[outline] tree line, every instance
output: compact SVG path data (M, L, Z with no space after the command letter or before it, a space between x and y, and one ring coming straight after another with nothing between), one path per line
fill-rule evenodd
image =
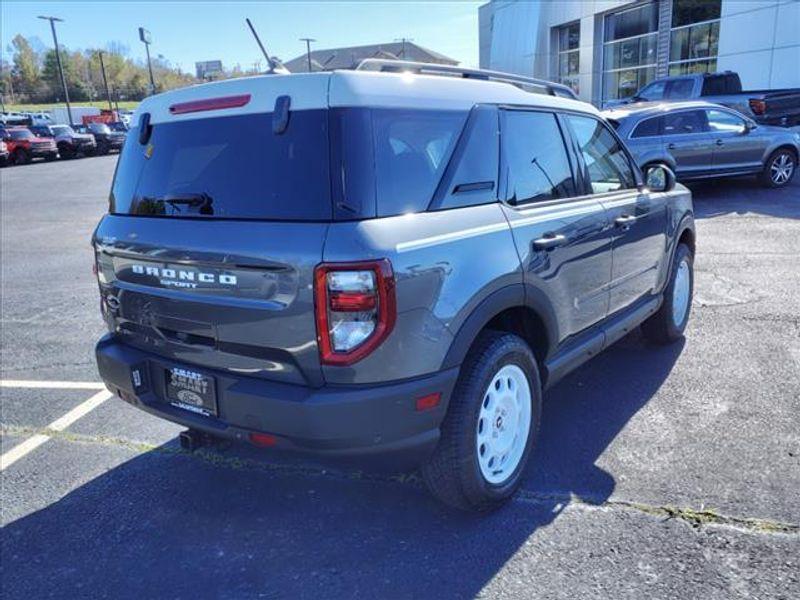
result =
M42 44L18 34L12 40L8 49L12 61L3 60L0 64L0 89L4 102L11 104L34 103L55 103L64 101L63 89L54 49L36 49ZM112 98L118 100L140 100L150 94L150 81L147 64L128 57L128 49L120 43L112 43L103 51L103 61ZM60 54L70 100L75 101L105 100L106 96L98 49L70 50L60 44ZM196 82L195 77L173 66L160 55L152 58L152 66L157 92L186 86Z

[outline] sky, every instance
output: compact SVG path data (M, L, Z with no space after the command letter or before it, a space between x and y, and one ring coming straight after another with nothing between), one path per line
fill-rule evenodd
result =
M376 1L337 2L213 2L191 1L137 2L126 1L84 2L77 1L41 2L2 0L0 4L0 38L4 58L10 59L9 43L17 33L36 38L43 48L53 47L49 22L37 19L37 15L56 16L65 20L57 25L59 43L71 49L106 48L110 42L118 42L128 47L131 58L145 60L145 50L138 38L138 26L144 26L152 35L151 54L162 55L174 65L193 74L195 61L221 60L227 69L239 63L246 70L263 57L245 24L244 17L250 17L269 53L286 61L304 53L306 44L298 39L306 36L317 39L312 49L390 42L403 37L413 39L415 43L447 55L468 67L478 67L478 5L485 3L454 0L446 2Z

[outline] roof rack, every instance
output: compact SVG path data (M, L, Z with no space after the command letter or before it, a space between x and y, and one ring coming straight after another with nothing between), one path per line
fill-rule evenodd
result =
M356 70L365 71L390 72L408 72L420 74L439 75L490 81L495 81L512 84L526 91L531 91L525 88L539 88L535 92L556 96L577 99L576 95L572 89L565 85L552 82L545 80L496 71L479 69L472 69L449 65L398 60L369 58L361 61Z

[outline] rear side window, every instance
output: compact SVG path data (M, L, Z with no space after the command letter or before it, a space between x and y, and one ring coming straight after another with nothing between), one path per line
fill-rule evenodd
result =
M667 114L664 117L664 134L669 135L690 134L704 132L706 129L706 119L704 111L700 110L684 111Z
M673 99L683 99L690 98L693 90L694 84L693 80L689 79L679 79L671 82L667 91L667 98Z
M375 171L378 216L387 216L427 210L467 117L466 113L461 111L433 111L419 110L373 109L372 127L374 139Z
M565 142L554 114L545 112L511 111L503 111L501 125L504 168L503 177L507 183L506 199L509 203L518 205L538 201L575 196L573 176L565 148Z
M155 123L147 146L139 144L138 126L128 133L112 189L110 207L111 213L168 217L196 217L289 220L326 220L331 218L327 110L322 110L292 111L287 129L280 135L273 134L271 113Z
M655 117L653 118L645 119L638 124L631 135L632 138L640 138L657 136L661 135L661 131L662 117Z
M715 77L706 77L703 82L702 91L702 95L722 95L727 94L726 77L722 76L717 76Z
M568 115L567 119L572 127L586 166L593 193L598 194L636 187L636 180L628 158L621 145L607 127L596 119L574 115Z

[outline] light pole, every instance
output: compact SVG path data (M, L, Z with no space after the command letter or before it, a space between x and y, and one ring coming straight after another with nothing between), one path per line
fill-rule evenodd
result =
M104 64L102 51L98 51L98 53L101 69L106 95L109 107L109 109L113 111L113 108L105 69Z
M401 42L402 44L402 48L401 53L404 60L406 59L406 43L414 40L412 38L408 38L402 37L404 38L398 38L393 41L397 42Z
M311 55L310 44L312 42L316 42L316 39L310 38L300 38L300 41L305 41L307 48L307 54L308 72L311 73L312 71Z
M54 43L57 62L58 67L65 97L65 102L67 110L69 122L69 126L73 124L73 122L66 81L62 65L55 26L54 22L63 22L63 19L50 16L38 16L39 19L47 20L50 22Z
M151 62L149 47L152 41L150 32L142 27L139 27L139 36L141 41L145 44L149 74L151 86L151 94L155 94L155 86L154 79Z

